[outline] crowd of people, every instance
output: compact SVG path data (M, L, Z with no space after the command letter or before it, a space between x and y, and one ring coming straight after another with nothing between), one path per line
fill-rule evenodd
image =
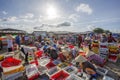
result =
M28 44L36 45L34 46L39 47L47 42L50 44L56 44L60 43L61 44L65 44L69 42L70 43L74 45L77 45L80 49L81 44L85 44L89 46L90 48L91 42L96 40L102 42L109 42L107 43L116 42L120 42L120 41L119 39L115 39L112 35L112 33L107 34L103 33L104 34L99 34L95 35L97 34L85 35L80 35L82 34L77 35L73 35L73 34L65 36L64 35L59 37L55 36L49 37L51 36L46 36L42 37L41 35L37 37L33 36L27 36L29 35L22 36L18 34L15 38L14 40L10 34L6 35L7 37L7 43L8 51L11 51L13 47L14 44L16 44L20 47L21 44L30 45ZM2 46L2 41L1 43L1 48Z

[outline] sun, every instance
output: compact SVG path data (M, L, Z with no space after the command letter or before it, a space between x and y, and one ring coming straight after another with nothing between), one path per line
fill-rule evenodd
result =
M49 6L46 11L48 12L46 12L47 14L47 18L50 19L55 19L57 16L57 9L56 11L55 7L51 6Z

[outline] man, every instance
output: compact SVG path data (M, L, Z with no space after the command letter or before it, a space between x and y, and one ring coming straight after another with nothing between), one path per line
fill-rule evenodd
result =
M21 41L20 43L21 39L19 35L20 34L18 34L15 39L16 44L20 47L21 43Z
M117 42L112 35L112 33L110 33L108 37L108 43Z
M107 42L107 37L105 33L103 34L102 34L101 38L101 42Z
M2 38L0 34L0 49L1 51L3 47L2 42L3 39Z
M78 45L79 49L82 42L82 36L80 34L78 37Z

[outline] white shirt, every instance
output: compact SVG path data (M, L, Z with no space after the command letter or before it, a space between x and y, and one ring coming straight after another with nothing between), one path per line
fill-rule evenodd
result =
M29 40L29 37L27 36L25 36L25 40Z
M9 39L7 39L7 47L9 48L13 47L13 41Z

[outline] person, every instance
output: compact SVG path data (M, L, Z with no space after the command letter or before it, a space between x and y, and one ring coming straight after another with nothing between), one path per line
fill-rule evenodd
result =
M3 69L0 65L0 79L2 80L2 75Z
M7 35L7 44L8 52L10 52L14 49L12 49L13 47L13 43L12 36L11 35Z
M15 38L16 45L17 44L20 48L21 43L21 39L19 35L19 33Z
M112 35L112 33L110 33L108 37L108 43L116 42L116 41Z
M103 35L102 33L101 42L107 42L107 37L105 33Z
M65 56L64 56L62 51L60 47L59 50L60 51L58 55L61 61L64 62L67 60Z
M3 47L2 43L2 40L0 40L0 49L1 51Z
M82 42L82 36L80 34L78 37L78 45L79 49Z
M28 45L29 41L29 37L30 36L26 35L24 37L25 44Z
M3 47L2 40L3 40L0 34L0 49L1 51Z
M79 63L80 67L81 69L82 67L83 72L84 72L89 75L91 76L90 79L91 80L95 78L96 79L97 78L97 74L96 69L93 64L87 61Z
M39 42L43 41L42 40L42 38L40 34L38 38Z
M28 52L25 51L23 46L22 48L21 46L21 50L24 55L25 55L25 59L23 60L25 60L25 64L29 64L28 57Z

